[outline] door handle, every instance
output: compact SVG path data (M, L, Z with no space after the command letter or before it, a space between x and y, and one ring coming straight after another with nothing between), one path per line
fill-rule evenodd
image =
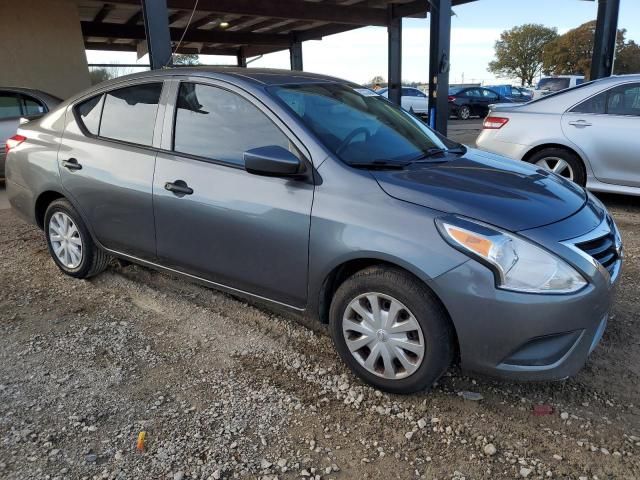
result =
M180 197L186 195L190 195L194 193L193 189L189 187L183 180L177 180L173 182L169 182L165 183L164 188L169 191Z
M74 170L80 170L82 169L82 165L78 163L77 159L73 158L68 158L70 159L64 160L62 161L62 165L69 170L73 171Z
M572 121L568 122L569 124L578 128L582 128L587 127L592 125L592 124L584 120L575 120L577 121Z

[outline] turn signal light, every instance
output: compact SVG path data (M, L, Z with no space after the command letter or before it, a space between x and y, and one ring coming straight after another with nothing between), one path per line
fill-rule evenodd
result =
M484 119L483 125L483 129L499 129L503 127L507 122L508 124L509 119L504 117L489 116Z
M8 154L10 150L16 147L22 143L27 140L27 138L21 135L15 135L10 138L6 140L5 147L5 153Z
M448 102L453 102L457 99L456 98L455 96L450 96L452 95L448 96Z

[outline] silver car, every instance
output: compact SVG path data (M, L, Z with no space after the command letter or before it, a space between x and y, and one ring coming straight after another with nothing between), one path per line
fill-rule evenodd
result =
M640 166L637 153L640 149L640 75L624 75L611 77L591 82L521 105L501 105L493 107L477 140L478 147L484 150L532 163L552 171L594 191L640 195Z
M53 96L37 90L28 89L13 87L0 87L0 141L4 145L9 138L16 134L19 124L21 118L33 119L43 115L59 104L61 100ZM0 178L5 177L5 159L6 155L4 149L0 153Z
M84 279L105 270L111 256L135 262L328 324L337 351L349 367L364 380L389 392L406 393L429 387L458 355L464 369L521 381L560 379L578 372L599 341L607 323L614 285L621 272L622 246L618 230L603 205L582 188L544 170L465 147L436 134L419 119L381 97L345 80L299 72L239 68L185 69L148 72L105 82L71 99L41 119L22 125L7 157L7 192L12 208L24 218L42 228L53 261L67 275Z

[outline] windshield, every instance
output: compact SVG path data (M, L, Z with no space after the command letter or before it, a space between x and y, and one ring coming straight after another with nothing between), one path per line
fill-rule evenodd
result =
M290 85L268 87L269 92L293 111L330 151L346 163L352 165L369 164L377 162L403 164L418 160L436 149L446 150L448 146L458 145L438 136L417 118L383 98L368 90L337 83Z
M542 78L539 82L537 86L537 90L549 90L553 92L559 91L570 87L570 78L559 78L549 77L547 78Z

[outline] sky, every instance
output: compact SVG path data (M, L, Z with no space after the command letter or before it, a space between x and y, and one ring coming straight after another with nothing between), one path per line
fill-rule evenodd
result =
M538 23L557 28L560 34L596 18L598 1L578 0L481 0L453 8L452 26L450 83L475 82L487 84L508 79L497 79L487 71L487 66L494 56L494 45L501 32L523 23ZM385 27L367 27L327 37L320 41L308 41L303 43L303 56L304 70L332 75L360 83L366 83L376 75L387 76L387 36ZM429 19L403 19L403 43L402 76L405 81L427 82L428 74ZM627 29L627 38L640 43L640 0L621 0L618 28ZM136 63L136 53L87 51L88 63ZM289 68L289 51L284 51L266 55L250 64L251 67ZM235 64L235 57L203 56L199 60L206 64ZM138 63L148 63L148 58L144 57Z

